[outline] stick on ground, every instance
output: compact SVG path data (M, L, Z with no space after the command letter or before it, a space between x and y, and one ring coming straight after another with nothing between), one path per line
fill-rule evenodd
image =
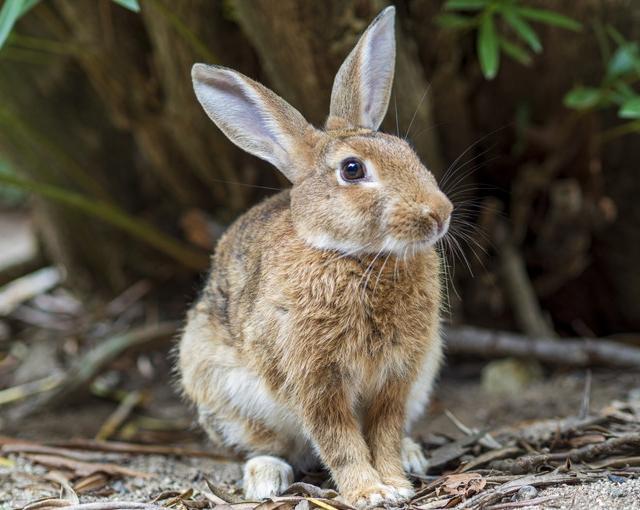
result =
M546 363L584 367L596 365L602 365L616 367L640 367L640 348L634 347L609 340L590 338L570 338L557 340L550 338L532 338L510 332L490 330L472 327L456 327L445 329L446 344L449 351L454 354L466 354L491 358L512 356L539 360Z

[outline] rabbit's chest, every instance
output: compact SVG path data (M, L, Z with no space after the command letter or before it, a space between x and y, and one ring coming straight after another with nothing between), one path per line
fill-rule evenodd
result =
M416 348L438 314L439 300L439 288L429 281L424 271L405 272L399 275L392 267L366 268L349 266L327 277L306 280L302 291L304 298L298 301L304 303L300 310L308 324L314 324L329 336L326 340L331 343L336 343L337 350L348 358L362 356L371 361L392 359L396 352L407 355Z

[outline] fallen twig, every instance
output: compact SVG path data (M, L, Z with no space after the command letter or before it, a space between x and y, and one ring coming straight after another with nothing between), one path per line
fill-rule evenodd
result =
M102 502L83 503L76 505L65 506L64 510L167 510L166 507L153 504L124 501L106 501Z
M61 384L65 378L63 374L55 374L37 380L28 382L23 384L0 390L0 406L19 401L38 394L47 392L52 390Z
M527 500L521 501L508 502L489 506L486 510L498 510L516 508L520 508L530 506L534 506L549 502L557 499L561 496L555 495L550 495L552 496L547 496L535 498Z
M633 451L640 448L640 433L630 433L595 444L591 444L564 452L530 455L523 456L516 459L497 460L491 463L491 467L498 470L508 472L515 474L525 474L535 471L537 467L550 462L563 462L569 459L573 462L588 462L597 458L621 453L627 451Z
M126 333L102 340L99 344L79 359L71 370L65 375L64 380L52 390L43 395L30 405L14 413L13 419L20 419L41 409L62 402L76 399L83 394L88 392L89 383L98 375L112 362L128 350L138 348L144 345L149 344L163 338L171 337L175 332L178 325L174 322L164 322L140 327Z
M108 463L86 462L53 455L37 454L29 454L25 456L33 462L58 469L59 468L70 470L78 476L89 476L96 473L105 473L114 476L125 476L141 478L149 478L153 476L149 473L129 469L116 464Z
M505 483L497 487L492 488L472 497L456 506L455 509L468 509L485 508L490 505L498 502L505 497L514 494L522 487L526 485L531 485L535 487L543 487L551 485L578 483L597 479L599 475L587 474L565 474L550 473L541 475L531 475L522 477Z
M176 446L152 445L145 445L130 443L111 441L102 441L87 439L74 439L74 440L54 442L52 445L73 449L126 454L159 455L167 455L191 457L200 457L209 458L221 462L239 462L240 458L231 455L227 456L206 451L187 448Z
M137 391L129 392L116 409L103 424L96 436L96 440L106 440L115 434L120 427L125 422L136 407L144 400L144 396L143 392Z
M491 358L512 356L539 360L546 363L586 367L594 365L604 365L622 367L640 367L640 348L634 347L609 340L592 338L577 338L556 340L549 338L530 338L519 334L503 331L496 331L472 327L446 328L445 333L448 350L453 353L464 354L470 354Z
M54 267L47 267L38 270L30 274L23 276L0 288L0 316L9 314L14 310L22 303L36 296L49 290L59 284L63 278L62 272L58 269Z

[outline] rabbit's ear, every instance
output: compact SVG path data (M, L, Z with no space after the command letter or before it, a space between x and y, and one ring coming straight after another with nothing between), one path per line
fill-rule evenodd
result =
M292 161L296 154L304 150L301 146L304 142L305 136L315 130L298 111L277 95L265 87L238 72L223 67L195 64L192 69L192 81L197 98L210 118L233 143L248 152L273 164L291 181L295 180L295 165Z
M378 15L367 29L340 68L334 81L331 97L330 116L343 118L354 127L362 127L377 131L387 111L392 86L395 64L395 37L394 28L395 8L391 6L386 8Z

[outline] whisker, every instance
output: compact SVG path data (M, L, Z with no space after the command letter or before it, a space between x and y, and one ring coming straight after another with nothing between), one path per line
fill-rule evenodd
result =
M375 295L375 292L379 282L380 278L388 260L391 255L392 251L389 251L380 269L374 285L374 289L373 290L372 295Z
M407 139L418 112L431 87L431 83L430 82L423 94L416 108L409 124L409 126L405 134L404 138L405 140Z
M454 161L445 172L443 179L456 165L464 156L466 154L477 145L489 137L512 125L513 121L484 135L475 141L466 148Z
M394 106L395 110L396 126L396 136L400 138L399 121L398 111L397 102L397 96L395 88L394 91Z
M254 188L270 190L277 191L282 191L289 188L282 188L272 187L257 185L235 181L213 178L207 178L209 181L227 184L231 184L241 186Z

